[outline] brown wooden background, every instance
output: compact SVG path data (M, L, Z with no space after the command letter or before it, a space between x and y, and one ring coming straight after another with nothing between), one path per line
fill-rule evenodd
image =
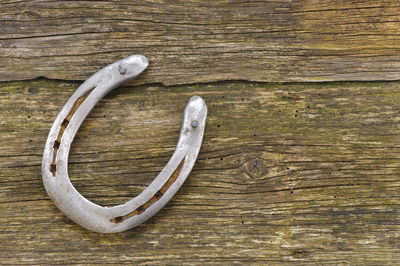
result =
M290 1L20 1L0 1L0 263L5 264L177 264L281 264L285 263L391 265L400 264L400 81L400 3L395 1L294 0ZM100 102L85 121L74 142L71 152L69 170L72 182L84 196L97 203L108 206L122 203L139 193L158 174L176 147L185 102L194 95L205 97L209 111L203 146L193 171L179 192L163 210L145 224L123 233L107 235L88 231L73 223L56 208L46 194L41 179L40 167L43 148L51 125L62 106L82 81L106 65L134 53L146 54L150 61L149 69L137 80L113 91Z

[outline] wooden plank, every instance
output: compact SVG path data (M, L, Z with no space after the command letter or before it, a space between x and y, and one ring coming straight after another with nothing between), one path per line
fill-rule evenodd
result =
M209 109L204 142L195 168L179 192L163 210L145 224L124 233L105 235L88 231L75 224L58 211L46 194L41 181L40 165L43 148L51 124L60 108L80 83L38 79L33 81L0 83L0 232L0 256L3 264L116 264L126 263L138 265L163 264L255 263L268 264L295 262L319 264L338 263L393 265L400 262L400 199L399 194L400 154L400 95L398 82L279 84L231 82L165 87L159 85L118 88L97 105L82 126L71 150L69 170L72 182L82 194L97 203L109 206L124 202L141 191L160 171L173 151L179 132L183 109L190 96L197 94L206 99Z
M146 55L150 61L150 70L135 84L160 83L168 85L227 80L240 80L273 82L304 81L387 80L398 80L400 76L400 49L399 45L400 7L398 1L389 0L375 1L371 0L361 1L336 0L320 1L301 0L297 1L162 1L158 0L138 1L0 1L0 80L21 80L39 77L68 80L83 80L104 66L131 54L138 53Z

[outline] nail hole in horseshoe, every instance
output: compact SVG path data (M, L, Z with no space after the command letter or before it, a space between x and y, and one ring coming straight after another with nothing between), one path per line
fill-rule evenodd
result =
M161 188L160 190L155 193L153 197L144 204L136 208L136 209L129 213L125 215L116 217L110 220L111 223L120 223L129 218L136 215L139 215L161 198L165 193L172 185L176 180L178 178L185 161L184 157L178 166Z
M71 110L63 121L62 121L60 130L56 139L53 145L53 158L52 162L50 166L50 170L53 176L55 177L56 173L56 159L58 150L60 146L62 137L64 133L64 132L68 125L70 120L73 116L76 111L79 107L95 88L97 86L95 86L80 97L76 100Z

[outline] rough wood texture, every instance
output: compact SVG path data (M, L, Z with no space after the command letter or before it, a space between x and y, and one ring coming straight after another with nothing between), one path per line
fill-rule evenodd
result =
M331 263L346 263L374 265L398 264L400 260L400 199L399 195L400 153L400 95L398 82L286 84L263 84L240 82L224 82L199 85L125 87L116 89L95 108L80 130L71 150L69 171L73 183L83 195L100 204L107 205L122 203L141 191L155 176L171 155L178 137L183 108L191 95L200 94L208 103L209 113L203 146L194 170L180 191L164 209L147 223L124 233L105 235L87 231L66 218L51 202L43 188L40 170L42 152L49 129L57 112L80 83L38 79L33 81L0 83L0 257L3 264L122 264L207 264L211 263L230 264L234 262L268 264L295 262L318 264Z
M152 69L135 84L151 83L180 84L226 80L239 80L277 82L288 81L396 80L400 77L400 49L399 45L400 5L398 1L388 0L350 1L346 0L252 1L163 1L159 0L137 1L3 1L0 5L0 80L17 80L44 77L67 80L83 80L104 66L133 53L141 53L149 57Z
M271 264L286 263L323 264L394 265L400 263L400 111L400 82L340 82L308 83L303 81L355 81L398 80L400 76L400 5L398 1L349 1L345 0L253 1L37 1L0 1L0 82L0 119L0 256L2 264L130 264L137 265L160 264ZM112 92L93 111L80 130L71 150L69 170L72 182L83 195L97 203L108 206L122 203L139 193L157 174L167 162L177 142L184 107L188 99L195 94L203 96L208 103L209 113L203 146L194 169L180 191L163 210L145 224L124 233L107 235L90 232L75 224L61 213L48 198L42 184L40 169L43 147L52 122L63 105L80 83L72 80L84 80L104 66L133 53L142 53L150 59L150 68L138 80ZM255 83L298 81L303 83Z

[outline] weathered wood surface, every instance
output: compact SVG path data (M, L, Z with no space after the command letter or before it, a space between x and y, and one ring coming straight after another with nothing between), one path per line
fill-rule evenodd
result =
M21 1L0 1L0 82L0 94L0 263L5 264L202 264L275 264L279 263L392 265L400 263L400 111L400 82L341 82L276 84L253 82L322 81L355 81L398 80L400 76L400 48L399 44L400 8L398 1L321 1L315 0L283 1ZM102 67L133 53L142 53L150 59L150 67L138 80L111 93L95 108L80 130L71 150L69 170L72 182L83 195L97 203L108 206L122 203L139 193L158 174L176 147L185 102L194 94L202 95L208 103L209 113L203 146L194 169L180 191L163 210L145 224L124 233L107 235L90 232L75 224L56 209L43 188L40 170L42 152L50 126L62 106L81 82Z
M178 137L183 109L188 99L195 94L201 95L208 103L209 113L203 146L194 170L179 192L163 210L145 224L124 233L105 235L88 231L70 221L51 202L42 185L40 169L42 152L50 126L61 107L80 83L38 79L32 81L0 83L0 251L1 263L8 264L137 264L219 264L248 263L270 264L296 262L315 264L344 263L375 265L400 263L400 159L400 95L398 82L286 84L269 84L230 82L164 87L156 85L118 88L100 102L85 121L72 146L69 169L72 182L82 194L97 203L109 206L124 202L140 192L155 176L171 155Z
M399 44L400 14L399 1L387 0L350 1L346 0L252 1L163 1L159 0L137 1L8 1L2 0L0 4L0 81L30 79L42 76L55 79L72 80L83 80L107 64L134 53L141 53L149 57L152 66L146 77L139 80L137 84L149 83L176 84L230 80L264 81L268 82L297 81L391 80L398 80L400 76L400 48Z

